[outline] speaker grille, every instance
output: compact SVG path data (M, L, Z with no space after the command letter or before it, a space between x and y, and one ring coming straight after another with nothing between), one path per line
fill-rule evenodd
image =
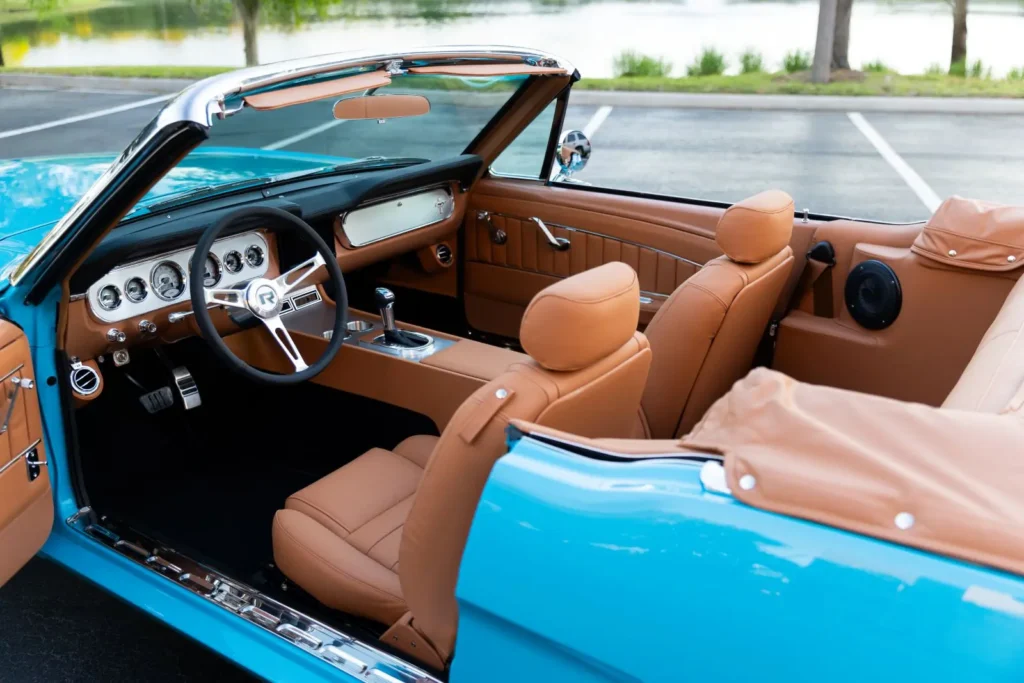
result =
M438 244L435 251L438 260L442 265L447 266L451 264L453 259L452 249L446 244Z
M89 366L82 365L72 369L70 376L70 380L73 390L77 393L84 396L88 396L96 392L100 386L100 378L98 372Z

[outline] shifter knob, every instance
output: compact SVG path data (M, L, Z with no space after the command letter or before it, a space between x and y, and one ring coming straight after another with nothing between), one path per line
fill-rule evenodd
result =
M395 294L390 290L383 287L379 287L375 289L375 300L379 310L385 332L395 330L395 321L393 307L395 300Z

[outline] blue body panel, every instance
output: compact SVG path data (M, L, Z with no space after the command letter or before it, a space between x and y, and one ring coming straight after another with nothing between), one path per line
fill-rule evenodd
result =
M111 154L84 155L0 161L0 238L40 225L51 225L62 217L85 193L117 157ZM351 160L347 157L336 157L296 152L241 148L204 146L193 151L155 185L140 202L145 204L158 197L205 185L228 183L252 178L276 176L314 169Z
M729 496L706 492L699 481L699 466L678 461L605 462L570 454L524 437L494 468L481 500L461 566L458 588L460 626L451 682L544 680L573 681L643 680L830 681L904 680L1017 681L1024 679L1024 579L748 507Z

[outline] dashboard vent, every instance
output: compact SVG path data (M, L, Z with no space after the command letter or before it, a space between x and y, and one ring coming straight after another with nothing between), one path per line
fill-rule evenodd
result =
M70 381L74 392L83 396L89 396L96 392L100 386L100 378L98 372L91 367L84 365L77 365L72 368L70 376Z
M435 252L438 262L445 266L450 266L453 260L453 256L451 248L447 244L443 244L436 245Z

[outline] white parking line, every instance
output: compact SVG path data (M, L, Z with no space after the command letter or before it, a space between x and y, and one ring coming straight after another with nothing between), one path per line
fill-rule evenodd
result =
M584 127L582 131L587 138L592 138L599 128L609 116L613 109L613 106L600 106Z
M878 152L902 178L922 202L930 211L934 212L942 202L940 198L924 180L892 148L870 123L858 112L848 112L848 116L852 123L859 129Z
M0 139L36 132L118 113L166 101L175 95L161 95L161 96L134 102L110 108L70 117L32 126L0 132Z
M312 128L293 136L286 138L263 147L264 150L277 150L291 145L330 129L345 122L343 119L336 119Z

